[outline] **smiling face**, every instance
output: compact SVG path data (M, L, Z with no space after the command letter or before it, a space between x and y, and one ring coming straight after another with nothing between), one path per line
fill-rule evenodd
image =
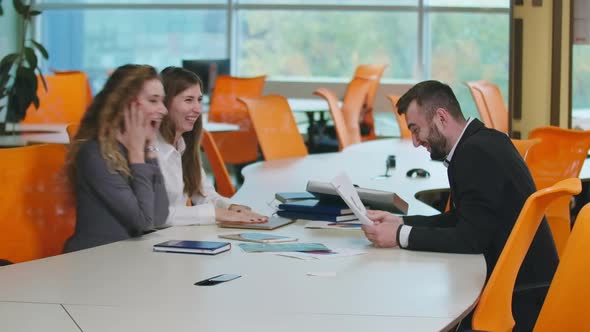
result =
M415 147L422 146L426 148L430 153L431 159L436 160L442 160L447 156L450 151L447 138L439 131L436 122L436 115L429 121L426 115L421 110L415 99L409 105L406 114L406 116L408 127L412 134L413 143Z
M152 79L145 82L136 99L138 109L143 112L147 120L149 121L153 136L157 133L163 118L168 113L163 101L165 93L162 83L159 79Z
M169 108L169 117L173 124L176 131L176 138L186 132L192 131L196 122L202 113L202 93L200 85L196 84L191 86L172 98Z

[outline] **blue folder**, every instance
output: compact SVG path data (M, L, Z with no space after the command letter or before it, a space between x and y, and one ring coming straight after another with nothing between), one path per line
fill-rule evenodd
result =
M302 201L287 203L279 204L278 208L281 210L323 214L338 215L352 214L352 210L344 203L328 203L322 202L318 200L304 200Z
M282 217L292 219L320 220L327 221L341 222L346 221L357 220L357 218L354 214L342 215L321 214L317 213L311 213L296 211L278 210L277 214Z

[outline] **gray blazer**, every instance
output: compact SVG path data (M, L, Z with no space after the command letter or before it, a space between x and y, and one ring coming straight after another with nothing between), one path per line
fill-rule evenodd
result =
M146 164L130 164L131 178L127 178L118 172L112 172L108 170L106 161L101 156L98 141L90 140L81 146L75 162L77 170L76 199L77 222L74 235L66 242L64 253L97 246L139 236L144 232L164 224L168 214L168 200L162 175L156 159L146 160ZM126 156L126 150L121 144L121 149Z

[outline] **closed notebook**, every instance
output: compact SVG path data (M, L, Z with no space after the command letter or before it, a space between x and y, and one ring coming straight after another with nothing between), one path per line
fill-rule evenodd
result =
M186 253L201 254L214 255L231 249L231 244L228 242L204 241L173 240L172 240L154 245L153 248L154 251L167 252Z
M310 213L304 212L294 211L278 210L277 215L285 218L296 219L314 220L335 221L346 221L357 220L357 218L354 214L344 215L335 215L315 213Z
M292 202L303 200L307 200L317 198L312 193L306 192L278 192L274 195L276 199L283 203Z
M303 212L324 214L337 215L344 215L353 213L351 209L347 205L343 203L325 203L318 200L304 200L296 202L279 204L278 208L281 210L294 211L298 211Z

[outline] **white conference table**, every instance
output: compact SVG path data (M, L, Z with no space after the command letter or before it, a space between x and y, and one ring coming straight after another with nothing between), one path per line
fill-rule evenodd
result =
M9 125L7 129L14 131L16 133L0 136L0 147L16 147L42 143L69 144L69 138L66 131L67 124L16 124L15 126ZM222 132L235 131L239 130L239 126L234 124L209 122L205 121L203 125L206 130L210 132Z
M75 323L61 305L57 304L23 303L17 302L0 302L0 326L3 331L18 332L47 331L80 332Z
M349 248L366 250L364 255L323 260L305 261L269 254L250 254L243 252L235 245L231 251L214 256L191 255L153 252L152 245L171 239L218 240L218 234L240 231L209 226L173 227L133 239L72 253L0 268L0 304L22 314L30 310L21 303L61 305L82 331L154 331L187 329L213 331L323 331L330 330L347 331L391 329L407 331L436 331L449 329L475 305L485 281L486 269L483 255L463 255L374 248L359 230L336 231L304 228L304 220L271 232L297 237L302 242L320 242L332 248ZM340 169L345 169L357 185L395 191L410 204L410 213L435 214L435 210L414 198L417 191L448 187L444 167L439 163L430 161L426 152L414 149L409 142L386 140L353 146L340 153L313 155L299 159L257 163L244 168L245 182L234 198L235 202L247 204L264 213L273 213L272 202L275 191L304 190L307 180L329 180ZM195 282L223 273L241 274L241 278L212 287L193 286ZM397 165L392 177L385 180L371 179L384 172L384 160L388 154L397 154ZM404 172L413 167L427 168L432 175L429 179L407 179ZM5 326L19 326L19 314L0 321L0 330L7 330ZM312 277L309 272L333 272L333 277ZM63 331L48 325L43 331ZM64 315L56 311L53 316L57 320Z
M329 106L326 100L319 97L313 98L288 98L287 100L289 105L293 112L312 112L310 113L317 112L329 112ZM339 100L339 106L341 106L341 102Z
M430 160L429 154L422 148L418 149L414 148L411 141L403 141L396 139L381 139L350 146L340 153L327 153L310 155L304 158L287 159L256 163L246 167L242 172L246 180L233 199L238 202L248 203L249 195L254 192L263 197L267 197L266 201L249 202L253 207L268 214L270 208L268 202L272 200L275 192L296 191L306 191L307 180L330 181L338 172L345 171L349 175L354 183L362 187L391 191L396 193L409 203L409 214L417 214L430 215L437 213L435 209L415 198L416 193L433 190L449 188L446 169L441 163ZM406 178L406 171L417 167L425 169L432 175L428 178ZM389 171L391 177L384 179L378 176L385 174L385 162L388 155L396 155L396 167Z

